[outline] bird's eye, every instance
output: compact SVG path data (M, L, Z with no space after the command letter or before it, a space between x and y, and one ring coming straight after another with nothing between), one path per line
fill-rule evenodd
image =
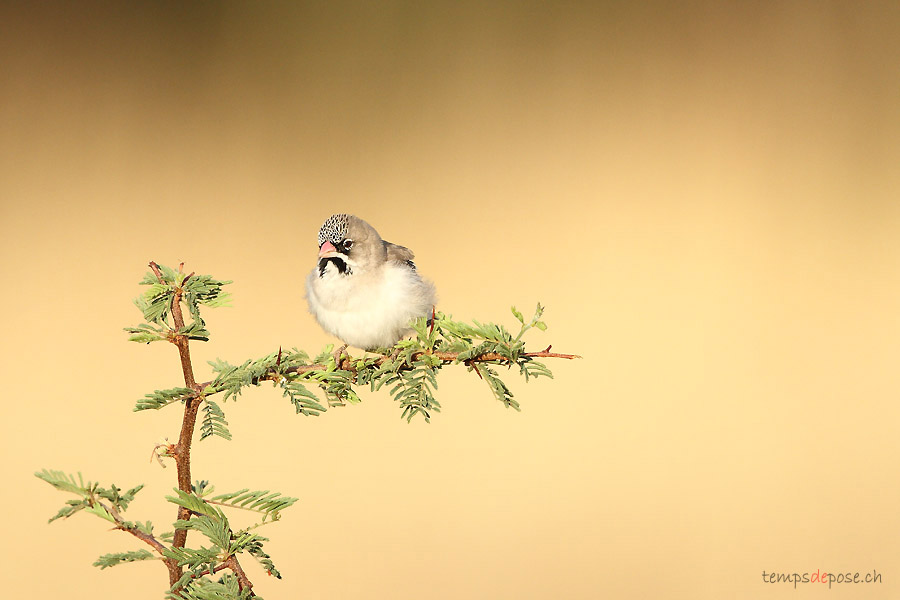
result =
M343 245L343 249L346 251L350 251L353 245L353 241L349 239L348 239L344 241Z

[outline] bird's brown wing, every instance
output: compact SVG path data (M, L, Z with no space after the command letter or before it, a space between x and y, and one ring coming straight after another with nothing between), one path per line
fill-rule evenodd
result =
M384 245L387 253L387 259L389 260L406 263L412 265L414 254L411 250L403 246L384 241Z

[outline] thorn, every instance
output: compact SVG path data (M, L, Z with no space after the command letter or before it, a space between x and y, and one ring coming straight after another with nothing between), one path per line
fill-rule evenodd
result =
M342 355L349 345L344 344L343 345L334 352L333 352L332 356L335 362L335 368L341 370L342 359Z
M276 362L276 368L277 370L280 365L282 356L282 348L280 345L279 349Z
M162 284L164 281L159 267L156 262L151 260L149 263L149 266L157 278L158 282Z
M549 352L552 347L552 345L548 345L548 347L544 350L542 351L545 352Z
M435 306L433 304L432 308L432 312L431 321L429 332L429 338L432 334L434 329L436 316L435 310Z
M483 377L474 361L468 360L465 364L472 367L475 371L478 374L479 378L483 380Z

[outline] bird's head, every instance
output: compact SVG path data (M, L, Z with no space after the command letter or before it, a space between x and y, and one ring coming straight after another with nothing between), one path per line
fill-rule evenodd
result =
M363 220L353 215L335 214L328 218L319 230L318 239L318 263L320 275L324 273L329 262L333 263L340 274L349 274L356 270L364 270L385 262L386 252L384 243L376 230Z

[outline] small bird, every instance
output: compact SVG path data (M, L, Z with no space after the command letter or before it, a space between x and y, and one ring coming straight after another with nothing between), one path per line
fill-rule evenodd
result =
M420 277L413 262L414 254L408 248L384 241L372 226L354 215L336 214L328 218L319 230L318 239L319 248L317 265L306 279L306 296L310 311L324 330L350 345L366 350L390 347L411 331L409 324L413 318L431 315L435 301L435 286Z

